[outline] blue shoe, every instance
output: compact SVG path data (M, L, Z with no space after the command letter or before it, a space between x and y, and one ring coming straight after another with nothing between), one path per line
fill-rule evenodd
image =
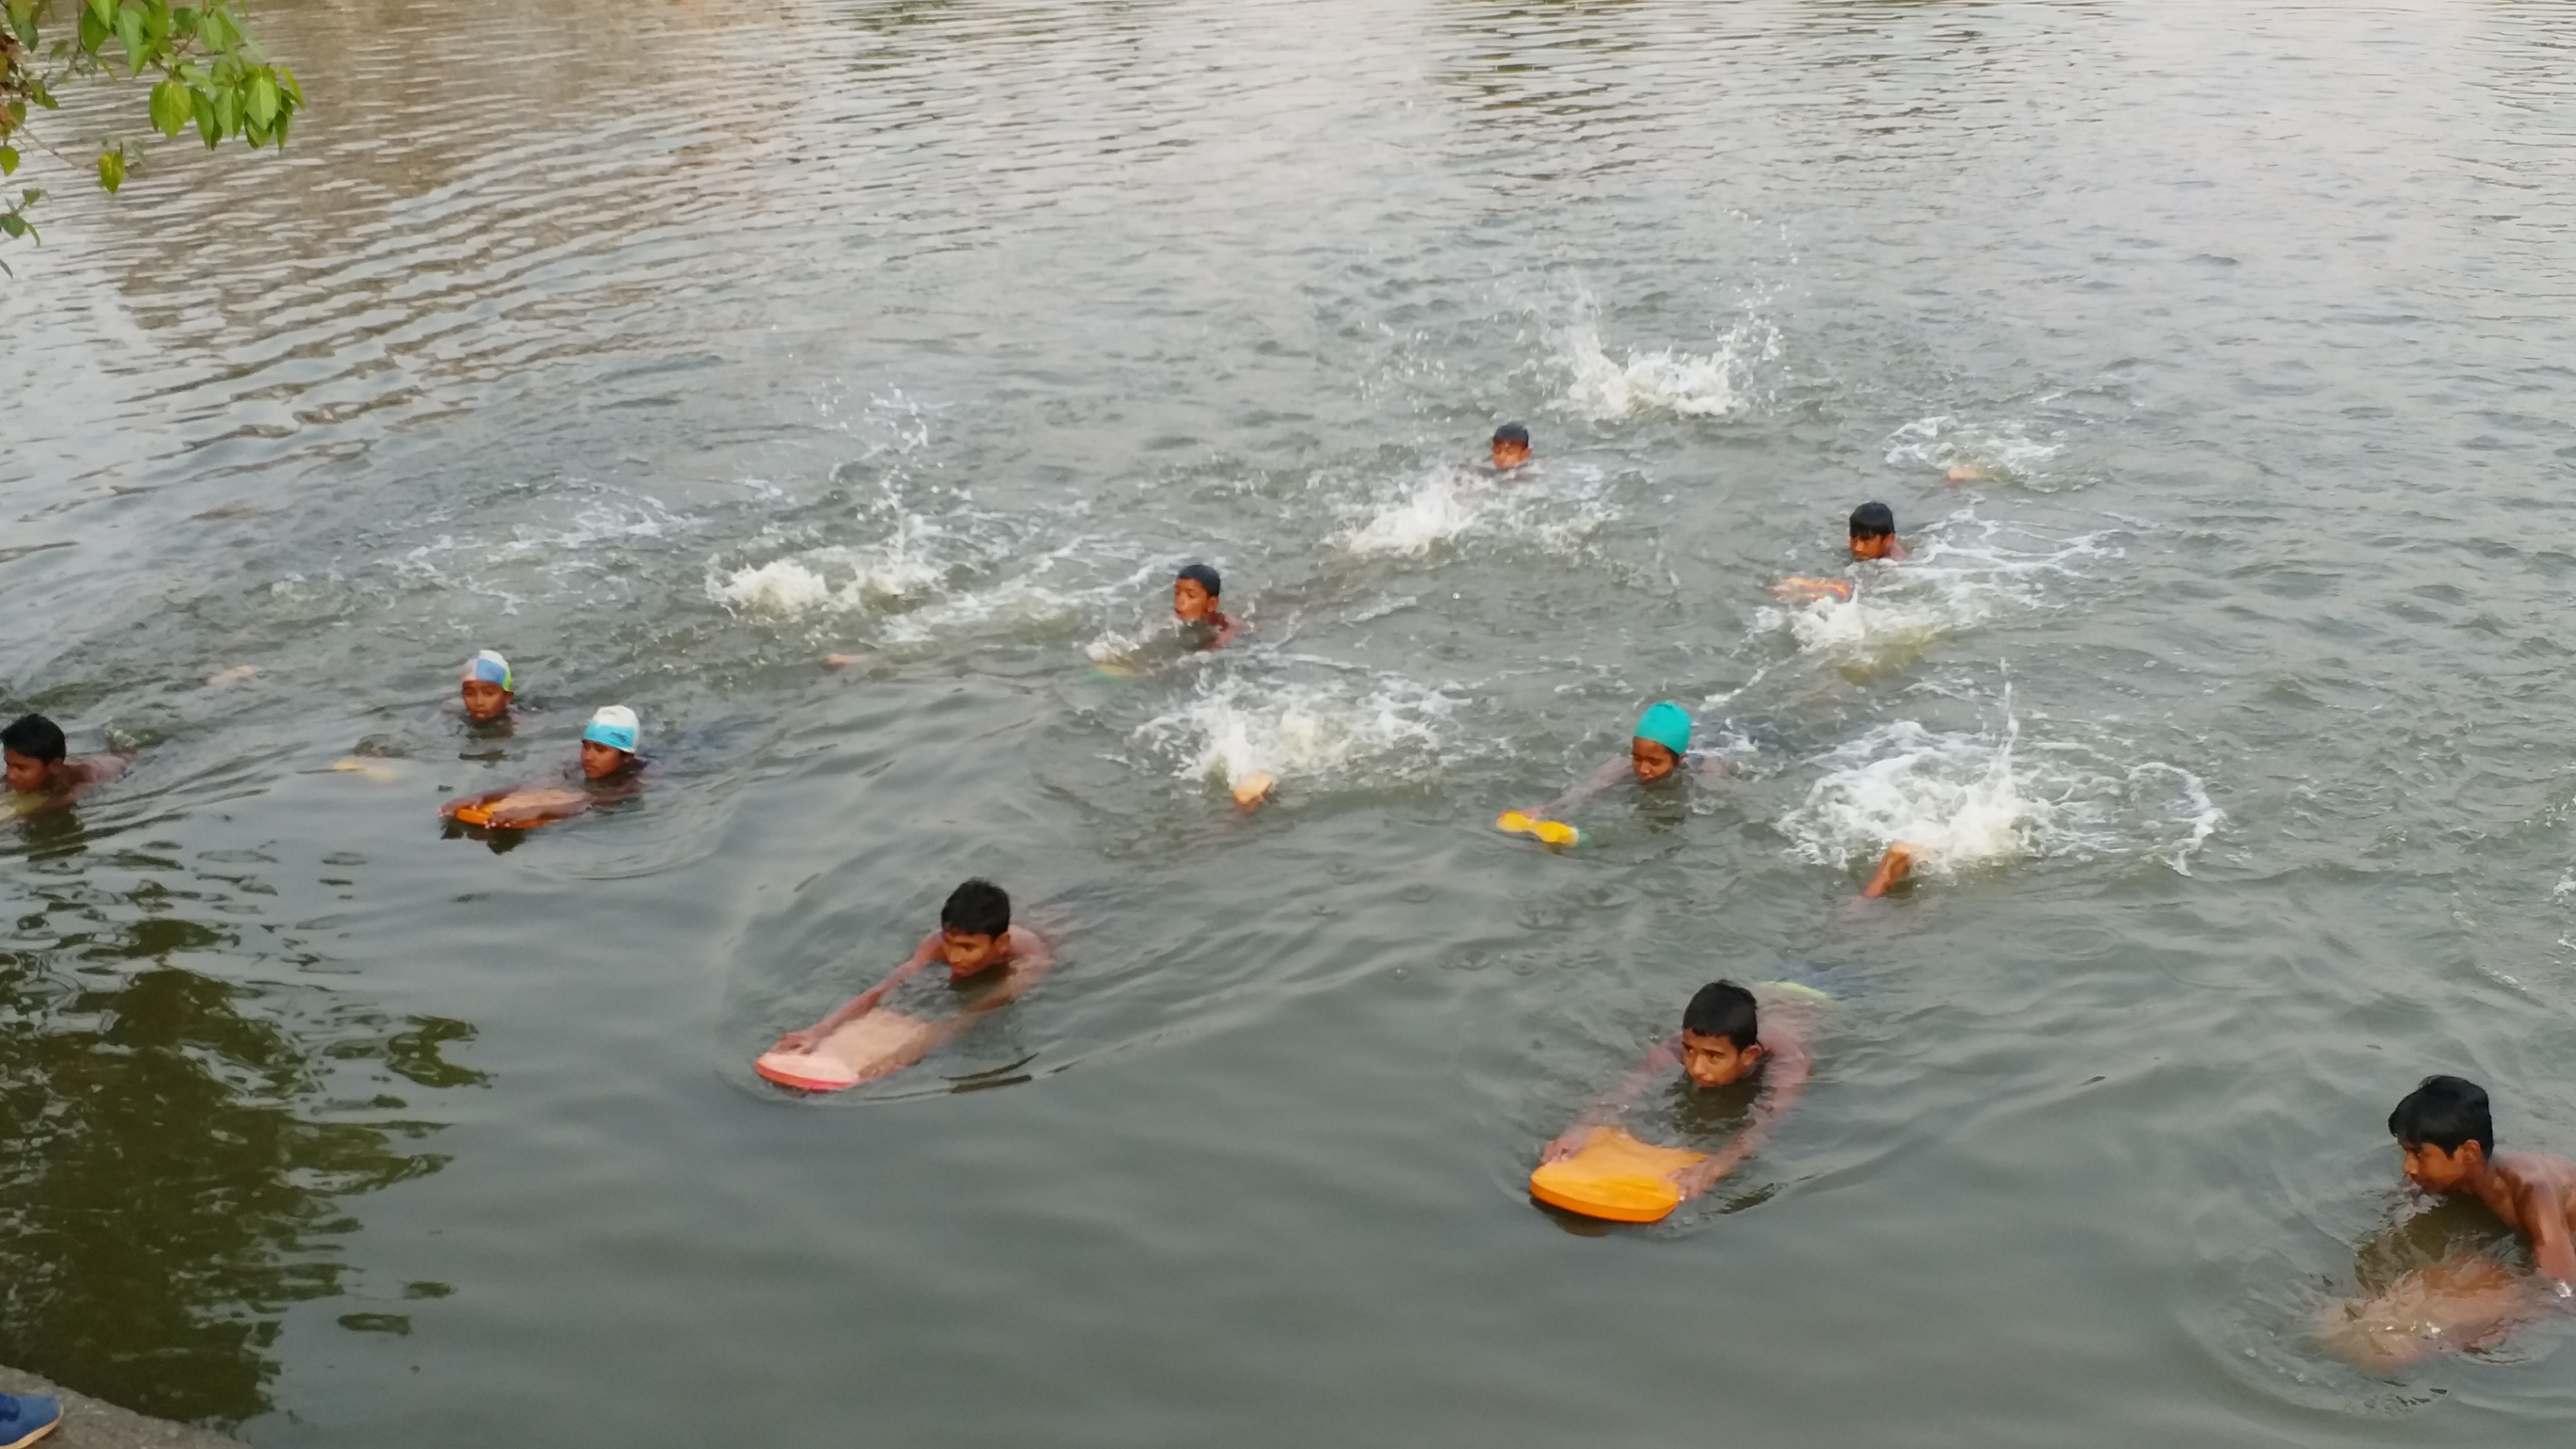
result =
M50 1434L60 1423L62 1416L60 1402L52 1397L0 1395L0 1449L23 1449Z

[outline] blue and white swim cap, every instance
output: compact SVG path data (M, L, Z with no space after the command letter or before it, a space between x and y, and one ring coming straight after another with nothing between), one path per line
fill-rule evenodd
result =
M582 734L583 740L602 744L632 754L637 748L641 722L633 710L620 704L601 707L589 721Z
M508 692L514 692L512 669L506 658L496 651L485 649L477 652L465 665L462 678L466 682L478 681L496 684Z

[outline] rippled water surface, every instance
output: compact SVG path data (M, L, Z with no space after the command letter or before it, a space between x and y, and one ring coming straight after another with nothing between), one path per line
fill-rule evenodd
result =
M2496 1242L2474 1213L2403 1218L2384 1114L2428 1070L2486 1080L2511 1142L2576 1151L2576 858L2565 505L2576 448L2576 17L2559 5L804 3L454 8L271 0L261 24L315 101L283 158L168 148L112 203L64 178L0 298L18 405L0 475L0 708L41 708L138 764L72 814L0 826L8 1225L0 1359L268 1444L1236 1444L2539 1444L2576 1418L2559 1328L2426 1368L2368 1374L2326 1352L2312 1323L2386 1258ZM1716 975L1815 980L1838 996L1807 1100L1744 1172L1664 1227L1586 1232L1523 1196L1535 1151ZM748 1059L894 962L968 873L997 877L1062 945L1061 969L1004 1014L863 1100L787 1102ZM639 708L657 763L639 802L498 848L437 829L438 801L555 765L593 705ZM1490 828L1618 751L1639 705L1693 705L1725 777L1587 807L1588 847L1553 856ZM1869 496L1894 504L1915 557L1866 569L1851 603L1775 603L1774 578L1834 571L1843 515ZM1187 657L1158 636L1172 568L1195 557L1224 567L1243 642ZM506 650L523 681L514 733L469 740L441 710L475 647ZM1934 847L1924 878L1881 903L1850 898L1888 838ZM1471 466L1500 419L1535 432L1536 475L1499 487ZM1281 780L1274 805L1240 817L1225 786L1257 769ZM1725 1131L1651 1097L1666 1132Z

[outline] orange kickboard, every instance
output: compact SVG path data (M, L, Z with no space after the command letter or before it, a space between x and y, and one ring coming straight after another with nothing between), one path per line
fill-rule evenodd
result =
M918 1058L917 1046L934 1030L932 1023L902 1013L875 1009L835 1030L810 1053L776 1051L764 1054L753 1063L756 1073L775 1084L811 1092L836 1092L891 1073Z
M582 805L589 799L585 792L575 789L549 787L517 791L480 805L462 807L455 812L454 819L471 826L500 829L522 829L552 822L565 817L560 814L550 814L534 820L494 825L490 817L493 810L515 806L536 807L552 812Z
M1681 1200L1680 1190L1668 1174L1706 1159L1705 1153L1651 1146L1616 1128L1601 1128L1568 1160L1540 1165L1530 1176L1529 1191L1537 1200L1571 1212L1611 1221L1643 1223L1658 1221L1671 1213Z

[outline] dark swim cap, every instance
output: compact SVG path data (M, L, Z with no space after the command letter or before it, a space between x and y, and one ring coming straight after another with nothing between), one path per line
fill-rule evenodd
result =
M1220 576L1214 568L1203 563L1191 563L1178 570L1176 581L1186 580L1197 583L1213 598L1221 597L1222 589Z
M1525 426L1516 422L1508 422L1498 427L1493 435L1492 442L1498 444L1514 444L1525 448L1530 446L1530 436Z

